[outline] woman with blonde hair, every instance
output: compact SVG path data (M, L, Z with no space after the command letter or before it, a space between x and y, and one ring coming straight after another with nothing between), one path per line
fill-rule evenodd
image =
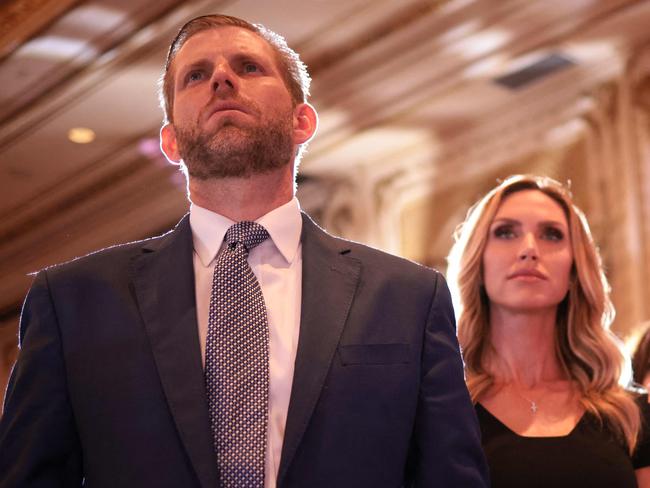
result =
M465 357L467 382L482 429L484 447L490 467L493 487L650 487L650 442L643 433L642 420L650 417L645 399L621 385L624 358L613 334L609 330L614 314L607 281L585 217L573 202L570 192L558 182L546 177L520 175L509 177L475 204L455 234L456 242L450 253L448 278L457 302L459 340Z

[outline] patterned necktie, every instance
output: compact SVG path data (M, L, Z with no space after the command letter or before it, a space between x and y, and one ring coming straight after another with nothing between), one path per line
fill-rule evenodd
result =
M249 251L269 237L268 232L256 222L242 221L230 227L225 236L226 246L219 255L215 264L210 304L206 350L205 381L220 478L219 486L225 488L262 488L264 484L265 456L267 440L269 378L269 333L265 303L260 286L247 261Z

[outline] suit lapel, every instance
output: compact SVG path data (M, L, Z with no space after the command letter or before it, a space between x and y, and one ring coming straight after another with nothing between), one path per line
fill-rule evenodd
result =
M336 240L317 227L307 216L303 214L302 249L303 268L302 275L302 301L299 339L291 394L278 477L278 487L282 485L290 464L298 448L323 387L352 303L359 279L361 265L359 261L343 255L349 250L342 241Z
M197 325L193 263L193 246L189 219L186 215L172 232L156 240L149 241L143 248L143 253L134 259L132 266L135 291L151 346L160 378L169 406L180 436L203 488L217 486L217 471L206 398Z

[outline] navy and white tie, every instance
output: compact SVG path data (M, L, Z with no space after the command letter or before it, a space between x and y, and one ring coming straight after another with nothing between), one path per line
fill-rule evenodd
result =
M225 236L226 246L219 255L215 265L210 303L206 349L205 379L221 488L263 488L268 419L269 373L269 334L266 307L260 286L247 260L249 251L269 237L268 232L256 222L244 221L230 226Z

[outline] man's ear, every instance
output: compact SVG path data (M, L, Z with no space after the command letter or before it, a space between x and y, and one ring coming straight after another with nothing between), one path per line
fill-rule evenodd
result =
M160 135L160 146L163 153L170 162L174 164L181 164L181 158L178 151L177 142L174 127L168 123L161 128Z
M303 103L296 105L293 111L293 141L295 145L307 143L315 134L318 126L318 116L316 110L308 103Z

